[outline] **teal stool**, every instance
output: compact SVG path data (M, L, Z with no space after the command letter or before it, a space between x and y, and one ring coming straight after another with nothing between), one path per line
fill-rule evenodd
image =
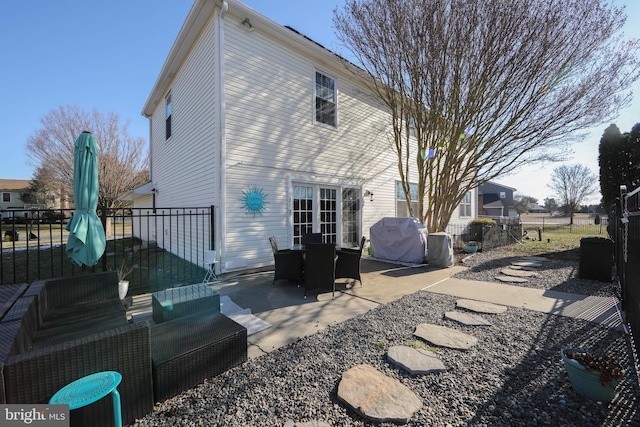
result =
M74 381L61 389L53 395L49 402L51 404L62 404L69 405L70 410L77 409L91 404L111 393L113 401L114 419L115 427L122 427L122 421L120 395L116 388L120 383L122 379L122 375L114 371L106 371L89 375Z

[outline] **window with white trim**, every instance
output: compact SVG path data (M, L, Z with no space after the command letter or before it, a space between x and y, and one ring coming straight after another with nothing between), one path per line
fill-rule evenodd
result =
M471 192L467 192L460 203L459 208L459 216L462 217L472 217L472 213Z
M172 107L171 92L169 92L165 98L165 103L166 103L165 107L166 125L165 131L166 129L166 139L170 138L172 134Z
M396 217L409 217L409 212L404 191L403 186L401 181L396 181ZM419 208L418 195L418 183L409 183L410 191L411 204L413 213L414 216L419 215L418 208Z
M336 115L337 111L336 96L336 90L335 79L327 76L319 72L316 72L315 87L315 121L337 127Z
M2 201L5 202L11 202L11 193L9 192L3 192L2 195Z

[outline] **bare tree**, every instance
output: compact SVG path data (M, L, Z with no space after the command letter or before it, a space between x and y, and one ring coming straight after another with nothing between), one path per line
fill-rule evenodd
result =
M574 215L580 208L583 201L588 197L596 192L598 188L598 180L596 175L592 173L588 167L578 164L570 166L563 165L554 169L551 175L551 183L547 186L554 191L564 206L570 218L570 223L573 224Z
M616 33L625 22L623 11L602 0L585 1L581 0L347 0L343 9L335 11L334 22L338 37L350 52L359 68L349 67L361 76L392 114L391 132L410 215L419 217L431 232L444 230L457 206L469 191L485 182L513 171L525 163L563 160L569 143L581 136L579 131L608 120L630 100L629 86L640 76L640 43L636 40L626 41ZM419 212L412 211L409 182L418 182Z
M79 135L85 130L93 133L100 148L98 156L100 193L98 204L113 210L121 207L123 203L116 199L127 191L148 182L149 178L146 145L143 138L130 136L128 132L128 122L123 124L116 113L103 114L94 109L90 114L74 106L66 106L53 110L41 119L41 126L27 141L26 150L32 162L38 169L47 171L42 176L48 177L47 185L52 188L61 188L72 198L73 187L74 144Z
M48 169L38 167L34 173L29 186L25 191L21 193L21 199L25 204L38 205L44 209L51 207L55 201L61 195L55 189L50 186L52 182Z

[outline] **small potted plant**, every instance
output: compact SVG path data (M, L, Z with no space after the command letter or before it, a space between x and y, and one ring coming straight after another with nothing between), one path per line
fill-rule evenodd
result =
M607 356L602 356L596 355L590 352L578 349L562 349L561 356L570 379L572 386L576 392L588 398L603 402L610 402L613 398L616 386L623 376L623 371L619 364Z
M129 286L129 282L126 278L133 270L133 266L128 264L126 258L124 258L117 271L119 281L118 284L118 291L120 299L123 301L127 294Z
M478 245L476 241L472 240L470 241L468 241L463 247L464 252L467 253L476 253L478 249Z

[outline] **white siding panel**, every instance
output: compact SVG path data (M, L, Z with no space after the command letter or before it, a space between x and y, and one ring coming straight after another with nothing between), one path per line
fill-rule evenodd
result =
M172 136L166 141L165 136L165 117L164 105L159 105L154 115L153 180L157 183L158 195L156 201L160 207L206 206L217 203L217 171L219 155L219 128L216 116L215 84L216 80L216 56L214 18L212 18L174 79L171 89L173 107L172 118Z
M227 170L227 210L226 255L229 259L248 258L251 267L273 264L268 237L274 234L283 248L289 245L290 196L287 184L292 180L332 184L371 190L377 195L374 201L365 200L363 206L363 233L368 236L369 226L382 216L395 216L395 180L397 175L396 160L389 141L389 120L386 111L345 78L334 76L321 68L317 70L337 79L339 128L314 123L315 81L316 63L273 42L258 32L250 33L228 26L225 34L227 74L225 78L227 146L227 159L237 164ZM241 202L242 192L251 187L260 187L267 196L266 212L262 215L247 214Z
M157 106L151 120L151 136L152 178L157 188L156 207L160 208L205 207L219 204L219 146L220 136L219 115L217 109L216 86L217 74L216 17L212 16L171 83L172 109L172 136L167 140L165 136L165 106L164 101ZM171 241L171 251L182 257L193 258L194 263L202 265L202 247L193 247L190 241L185 242L180 227L167 224L164 230L158 230L158 244L163 247L167 247ZM197 228L200 240L208 241L209 227L206 223L204 227Z

